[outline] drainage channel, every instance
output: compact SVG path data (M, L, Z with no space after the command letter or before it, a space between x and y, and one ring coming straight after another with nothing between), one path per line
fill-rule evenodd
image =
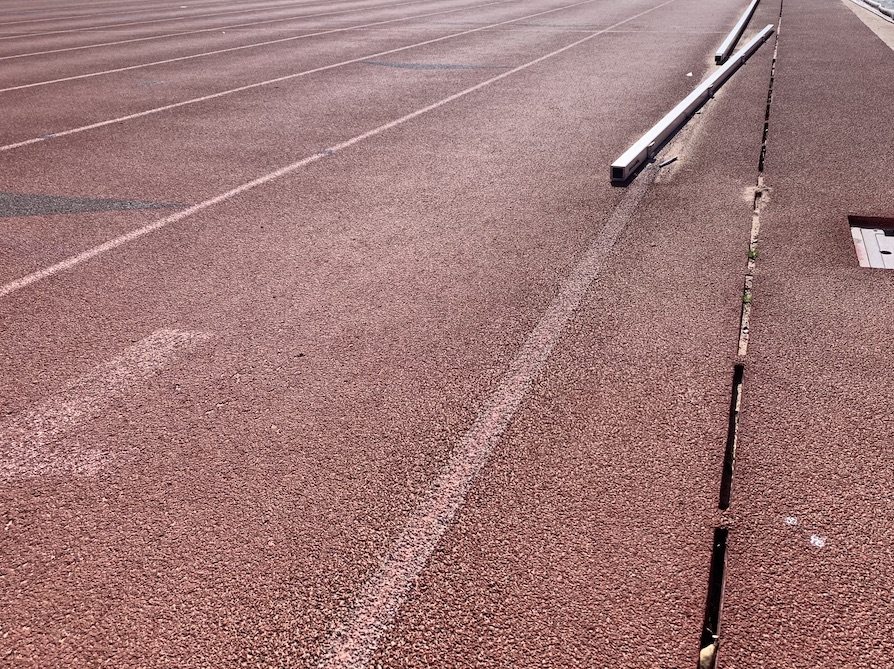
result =
M721 618L725 580L729 530L726 515L732 500L735 459L746 367L745 362L749 344L755 269L757 261L762 209L767 203L768 191L764 183L764 171L778 55L778 47L782 21L783 0L781 0L775 38L758 166L758 174L754 195L751 230L749 235L748 256L743 284L737 353L738 361L734 366L730 397L727 435L721 477L718 506L722 513L721 524L714 531L704 619L700 639L698 669L717 669L721 639Z
M719 527L714 530L714 535L708 585L708 592L701 638L701 648L699 658L699 669L709 669L715 667L720 638L720 623L725 576L727 548L728 529L724 527Z
M730 502L736 445L738 436L738 421L741 403L741 395L744 373L744 365L736 364L734 368L726 444L724 456L718 508L724 512L729 508Z

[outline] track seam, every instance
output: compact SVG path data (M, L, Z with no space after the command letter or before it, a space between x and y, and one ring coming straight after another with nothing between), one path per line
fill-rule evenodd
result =
M736 450L739 439L739 430L750 330L753 290L761 221L761 211L767 200L767 189L764 182L764 173L779 47L784 0L780 0L780 5L776 31L761 143L752 213L752 224L749 237L748 256L743 285L737 349L732 382L727 437L722 468L718 507L722 514L720 525L715 529L704 621L700 640L699 669L714 669L718 667L718 654L721 643L721 616L726 577L726 564L730 521L727 514L731 504Z

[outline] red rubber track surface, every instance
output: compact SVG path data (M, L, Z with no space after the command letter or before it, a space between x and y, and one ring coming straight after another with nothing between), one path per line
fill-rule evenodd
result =
M111 27L119 27L123 22L128 24L163 23L212 16L235 15L256 12L273 11L284 8L289 10L323 6L330 7L336 3L319 0L304 2L289 0L272 0L268 2L224 2L214 0L210 2L192 2L184 5L168 2L147 4L141 3L139 7L127 2L105 3L80 3L67 7L54 3L52 7L57 13L39 7L34 3L27 3L26 8L16 9L15 3L5 5L0 27L5 35L31 34L65 30L100 30Z
M754 298L754 331L745 378L741 442L733 494L734 530L730 532L730 550L721 663L723 667L887 667L894 657L894 553L894 485L890 411L894 394L884 371L890 369L894 278L889 271L858 268L847 215L894 216L891 166L894 162L894 132L887 112L894 97L894 53L842 3L806 3L801 0L784 0L778 64L767 149L766 178L771 200L764 210Z
M697 664L713 527L732 524L720 666L845 666L860 616L846 618L846 635L803 593L825 592L839 612L863 611L873 621L871 657L886 657L890 619L882 422L853 424L891 403L879 378L864 371L885 361L882 338L848 358L867 334L885 328L886 301L870 302L858 290L891 287L886 274L855 269L841 210L883 214L891 197L877 141L891 135L881 110L891 86L864 87L876 102L859 110L850 98L853 82L830 66L831 120L816 119L808 110L822 97L800 62L861 56L867 83L894 55L844 8L824 0L819 10L785 0L766 174L771 190L757 280L738 469L730 514L716 509L753 202L773 55L772 40L754 55L660 156L678 161L644 171L639 189L610 187L607 165L711 71L714 51L747 3L733 0L394 2L13 2L0 14L0 36L75 29L83 31L0 39L0 57L296 16L259 27L199 33L1 61L0 89L137 65L144 67L0 93L0 145L28 140L356 58L361 61L0 152L0 285L16 280L312 155L319 158L280 177L0 297L0 663L14 667L314 666L590 249L603 249L578 304L395 615L365 651L371 667L549 666L683 667ZM832 502L803 483L832 463L860 479L861 503ZM841 438L832 446L807 440L817 406L852 406L828 393L848 387L862 402L860 413L823 414ZM807 611L816 634L800 637L796 661L778 662L767 642ZM797 158L799 149L842 152L843 165L876 146L865 171L841 177L839 165ZM390 19L406 20L148 66L160 60ZM822 272L783 262L806 237ZM779 17L779 1L765 0L742 41ZM841 43L816 53L820 20L840 24ZM805 333L837 327L830 366L818 354L830 349L821 337L789 339L793 327ZM802 375L837 375L801 399ZM826 588L822 573L854 574L854 584ZM39 213L51 195L70 213ZM793 439L816 458L788 459ZM821 551L809 544L811 531L829 538ZM877 444L869 474L864 444ZM301 19L300 15L352 9L344 14ZM371 54L447 38L375 58ZM802 213L821 209L814 229ZM797 537L783 517L798 516Z

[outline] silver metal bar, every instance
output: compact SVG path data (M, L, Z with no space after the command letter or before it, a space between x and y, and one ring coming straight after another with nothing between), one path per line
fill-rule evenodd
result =
M774 32L774 26L770 23L722 66L715 71L616 160L612 164L610 170L611 182L625 182L642 164L650 158L663 143L667 139L719 88Z
M854 4L888 21L894 21L894 8L885 7L874 0L849 0Z
M715 55L715 63L719 65L725 63L745 29L758 4L759 0L753 0L719 48Z

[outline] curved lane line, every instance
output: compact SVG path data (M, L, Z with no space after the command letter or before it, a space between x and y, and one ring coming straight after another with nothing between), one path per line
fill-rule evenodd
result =
M369 8L359 8L295 16L219 26L215 27L150 36L93 44L42 51L0 56L0 61L89 49L169 38L211 32L224 31L228 29L295 21L301 21L307 19L351 13L359 13L376 9L383 9L421 3L427 0L410 0L406 2L393 3Z
M186 218L292 173L308 165L338 153L350 147L410 121L499 81L581 45L610 30L676 1L666 0L661 3L604 29L600 30L560 48L398 118L290 164L170 215L100 244L52 265L14 280L0 287L0 299L26 287L66 271L115 249ZM587 4L596 0L587 0L579 4Z
M38 143L135 119L253 89L364 61L375 58L416 48L523 20L545 13L549 13L590 3L597 0L583 0L583 1L544 12L508 20L463 31L393 49L375 53L304 71L199 97L123 116L41 136L1 146L0 152L7 151ZM428 15L435 15L463 11L470 8L446 10ZM509 0L499 0L474 7L473 9L495 4L503 4Z
M50 30L40 33L20 33L13 35L6 35L0 36L0 40L17 39L23 39L29 37L41 37L45 35L60 35L65 33L91 32L111 28L122 28L126 26L133 26L144 25L148 23L162 23L174 21L196 19L203 19L213 16L223 16L233 14L247 14L255 12L293 7L306 7L321 3L318 2L310 2L305 5L297 5L290 3L283 5L271 5L264 7L254 7L250 9L242 9L218 12L211 12L207 14L194 14L190 16L179 16L169 19L147 19L143 21L130 21L126 23L111 23L100 26L87 26L83 28L67 28L63 30ZM104 14L81 14L44 19L29 19L25 21L14 21L10 23L0 23L0 26L11 25L18 23L39 23L49 21L60 21L69 19L90 18ZM126 14L146 13L148 9L136 12L122 12ZM164 7L153 8L164 10Z
M27 89L59 83L90 78L155 66L248 49L266 46L319 36L405 21L446 13L475 9L493 4L502 4L510 0L497 0L497 2L487 3L473 6L416 15L332 29L272 40L216 50L129 66L37 82L4 88L0 88L0 93ZM586 0L591 2L596 0Z

